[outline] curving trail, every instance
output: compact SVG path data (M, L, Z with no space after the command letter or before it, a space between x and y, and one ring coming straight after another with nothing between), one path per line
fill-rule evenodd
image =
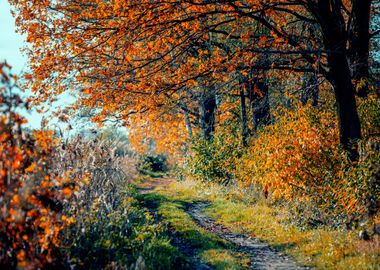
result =
M217 235L233 244L237 251L244 253L249 258L250 262L249 269L271 270L275 269L284 270L297 270L310 269L309 267L299 266L294 259L277 251L264 242L263 242L256 238L252 238L245 235L232 233L231 231L222 225L215 222L215 221L205 214L205 208L209 207L211 203L204 201L196 202L185 204L185 210L199 226L212 233ZM213 268L203 263L197 255L197 250L193 248L187 243L181 237L176 231L170 231L171 243L175 246L189 259L190 269L203 270L209 270ZM156 178L151 181L144 184L145 185L140 185L139 189L142 194L155 193L155 188L160 186L166 188L175 179L167 178ZM147 206L156 216L157 202L150 202Z
M205 270L212 270L213 268L206 264L201 260L197 254L197 250L195 249L188 243L175 231L169 228L170 243L177 248L186 257L188 261L188 265L182 265L180 269ZM169 178L154 178L149 181L138 185L138 189L141 194L151 194L155 192L156 187L162 187L166 188L175 179ZM159 219L157 212L158 202L152 201L145 201L145 205L153 215L155 219Z
M187 205L187 211L200 226L226 240L234 244L239 251L245 253L250 260L252 269L263 269L267 270L272 269L278 269L282 270L289 269L311 269L307 267L298 266L292 258L281 253L273 249L267 244L255 238L253 238L243 235L233 233L221 225L216 223L204 213L204 209L210 205L206 202L195 202L195 203Z

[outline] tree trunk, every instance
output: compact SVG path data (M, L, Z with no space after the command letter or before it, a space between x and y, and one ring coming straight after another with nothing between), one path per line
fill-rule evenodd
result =
M371 0L352 0L352 7L349 25L348 41L349 45L348 53L352 75L352 79L354 79L356 87L356 92L358 96L364 97L368 95L369 65L369 50L370 36L369 29Z
M270 116L269 95L269 91L268 87L264 82L260 81L252 82L249 91L249 96L251 105L252 115L252 120L255 133L260 126L264 126L269 124L270 120Z
M246 82L241 82L239 83L240 91L240 95L241 115L241 133L242 145L243 147L247 147L248 143L247 144L248 134L248 130L247 115L246 111L245 94Z
M215 119L216 101L216 97L214 92L212 91L211 93L207 93L203 95L200 99L199 103L200 119L200 124L202 132L203 138L209 141L212 137L215 129Z
M314 13L321 27L323 38L324 48L329 51L327 54L327 64L329 68L327 78L333 86L336 100L340 134L340 142L343 148L348 151L350 160L354 161L358 159L358 141L361 137L360 121L358 116L355 95L355 90L351 78L351 74L348 61L348 52L346 48L347 32L345 20L341 8L341 2L332 0L319 0Z
M341 144L345 150L349 152L350 160L354 161L358 159L358 141L361 137L361 131L360 122L357 111L354 87L351 80L349 67L346 58L342 55L335 54L335 56L330 59L331 72L330 73L330 81L333 86L335 94L339 120L340 140Z
M187 129L189 138L192 139L193 135L191 123L189 115L187 106L185 100L184 102L184 98L182 98L181 101L181 106L183 111L185 123L186 129Z

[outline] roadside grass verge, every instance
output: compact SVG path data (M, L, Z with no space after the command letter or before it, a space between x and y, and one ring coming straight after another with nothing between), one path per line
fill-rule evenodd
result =
M172 182L168 188L158 188L157 193L168 198L170 202L161 205L160 212L167 220L173 223L175 228L186 232L186 227L194 224L186 216L181 204L173 204L174 201L190 202L200 200L206 200L210 202L210 206L206 209L206 213L218 223L223 225L235 233L243 233L249 236L256 237L267 242L279 250L294 257L299 263L319 269L379 269L380 261L380 239L376 237L370 241L359 240L357 231L337 230L325 227L320 227L316 229L303 229L289 223L288 215L284 213L285 209L281 209L268 205L264 200L254 196L249 200L240 200L245 197L239 190L222 187L212 184L205 185L189 180L179 182ZM192 240L191 233L188 237Z
M93 202L90 209L83 214L76 217L77 221L64 232L66 251L69 257L70 265L75 265L75 269L160 269L164 270L177 269L191 269L187 260L179 250L171 244L167 229L166 224L156 221L146 207L142 207L136 198L138 194L133 186L126 184L120 186L118 191L115 195L115 200L112 206L103 200L98 199Z

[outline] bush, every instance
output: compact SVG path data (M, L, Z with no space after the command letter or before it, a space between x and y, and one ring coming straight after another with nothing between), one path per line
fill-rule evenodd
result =
M232 122L223 130L217 130L213 139L208 141L197 138L191 143L190 150L185 168L185 174L200 181L223 183L231 183L234 179L242 189L256 190L271 202L284 204L290 207L291 211L297 218L292 220L299 225L316 226L323 224L334 226L351 226L361 220L369 218L375 220L379 218L378 203L380 199L380 184L379 180L380 170L380 104L377 96L371 96L358 101L358 110L362 123L363 139L359 142L360 148L360 161L353 164L348 160L347 155L340 146L338 121L333 104L327 103L322 106L316 107L300 104L295 100L289 107L279 106L272 117L275 122L259 130L250 140L250 145L245 150L239 147L238 136L233 136L238 129L238 123Z
M339 137L336 118L331 112L301 106L295 110L284 110L283 115L279 115L276 123L263 129L253 141L239 166L240 178L243 184L249 185L253 183L257 183L261 184L265 192L270 191L274 198L284 197L291 198L295 195L300 195L311 194L326 192L329 187L332 175L337 175L341 161L339 145Z
M230 183L235 178L236 170L236 164L242 152L239 146L239 142L226 134L216 134L213 139L207 140L200 138L194 139L191 144L190 150L190 154L187 160L186 169L186 173L191 177L198 180L208 182L213 181L225 184Z
M144 174L159 173L167 172L168 170L167 156L166 156L162 154L143 154L142 156L141 154L138 164L138 170L142 173Z
M277 117L277 122L261 130L239 162L236 172L242 186L255 186L262 189L263 193L274 201L284 200L295 203L298 215L303 216L306 212L319 214L309 214L310 219L314 219L313 223L328 223L334 226L339 226L368 214L370 210L367 206L370 201L374 202L378 197L379 183L374 178L379 164L379 152L369 149L367 131L376 121L373 116L378 114L375 109L360 115L369 120L365 125L364 138L361 144L361 158L358 164L352 164L347 160L347 156L340 147L337 120L334 112L326 107L315 108L308 105L306 106L299 105L294 109L284 109ZM368 109L376 107L370 97L367 101L373 106L363 106ZM307 217L300 217L310 222ZM319 216L318 221L315 216Z
M106 209L107 205L100 200L95 200L90 210L86 212L86 216L70 228L66 233L68 234L67 241L69 248L70 263L76 265L78 269L103 269L112 265L118 265L122 269L131 269L133 264L144 264L146 269L172 269L180 257L178 250L172 246L166 233L166 227L159 223L155 223L153 218L149 212L139 206L135 198L134 200L135 193L132 187L126 185L121 191L113 195L117 198L112 211Z
M10 66L0 63L0 80L2 85L0 89L0 216L0 269L41 269L60 265L57 257L60 241L59 234L66 224L66 217L62 212L63 205L72 193L72 176L70 171L57 171L55 166L57 140L53 137L51 131L35 131L31 133L26 133L23 128L26 121L16 113L21 108L28 110L27 103L24 103L18 95L11 91L17 87L17 78L9 73Z

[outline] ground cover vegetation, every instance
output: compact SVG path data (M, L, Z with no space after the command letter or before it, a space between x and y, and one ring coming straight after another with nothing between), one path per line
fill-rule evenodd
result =
M250 267L249 259L229 242L206 230L190 216L186 206L200 200L210 202L204 211L218 223L233 231L260 238L293 256L301 263L319 268L375 269L378 262L380 218L380 126L378 38L379 2L375 0L205 1L125 1L116 0L46 1L10 0L19 32L28 36L25 52L29 59L29 73L20 79L11 74L6 63L0 65L1 86L0 121L0 207L0 266L23 269L58 267L82 269L162 269L191 268L193 262L173 243L172 232L177 232L203 262L217 269L237 269ZM25 120L18 114L20 106L39 105L41 112L65 91L76 96L76 103L56 114L60 120L69 124L80 114L85 114L101 127L115 124L129 128L128 139L110 131L95 131L68 138L46 126L38 131L30 132L23 128ZM182 181L164 189L146 188L141 196L130 183L135 182L143 190L142 180L151 181L151 177L163 177L168 173ZM11 90L18 87L31 90L34 94L26 103Z
M279 250L294 257L300 265L314 266L318 269L377 269L379 262L379 242L378 238L374 241L363 241L359 239L356 231L335 229L328 226L303 226L297 223L295 218L286 207L275 207L267 201L258 199L254 192L250 193L251 197L257 198L247 201L247 191L243 191L239 188L227 188L218 184L209 184L200 186L198 182L193 180L188 180L180 182L172 182L167 188L157 188L161 204L160 213L168 218L169 224L183 227L178 230L186 235L190 233L183 224L174 218L177 216L186 214L184 210L188 204L206 201L210 202L205 210L206 214L214 219L217 224L222 224L233 232L259 238L266 241ZM212 258L216 260L223 257L214 254ZM240 267L245 266L244 256L241 261Z

